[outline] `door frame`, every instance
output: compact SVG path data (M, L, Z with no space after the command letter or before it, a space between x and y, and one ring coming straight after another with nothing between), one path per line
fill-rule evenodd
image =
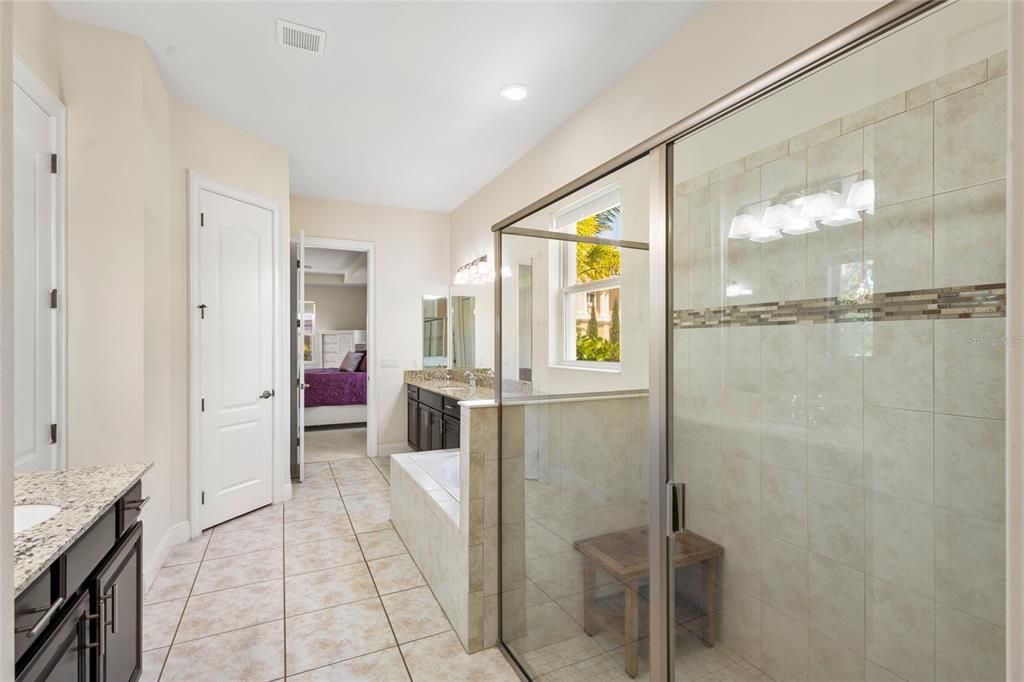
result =
M57 155L57 172L51 175L53 186L53 200L51 208L54 259L52 277L53 287L58 291L58 302L54 323L53 338L56 346L53 361L51 384L52 417L58 426L55 461L58 469L67 469L67 448L69 429L67 393L67 312L69 300L67 282L67 222L66 218L67 174L67 111L65 105L31 69L24 60L15 53L13 57L13 83L27 95L52 119L51 132L51 144Z
M378 447L377 438L378 434L376 392L375 388L376 378L375 366L376 350L375 296L376 292L375 242L325 237L313 237L306 235L304 239L304 247L362 252L367 254L367 279L366 296L367 320L366 324L367 338L367 427L367 457L377 456Z
M200 254L200 192L204 190L269 210L272 215L273 309L272 325L273 329L273 389L279 399L290 392L290 339L286 322L290 319L288 275L288 233L284 227L281 201L224 183L190 169L187 173L188 309L189 343L188 347L189 387L188 391L189 441L188 510L191 537L198 537L202 533L200 464L201 460L200 393L201 360L198 315L200 280L199 258ZM291 481L289 467L289 400L275 399L272 406L272 500L275 504L291 499Z

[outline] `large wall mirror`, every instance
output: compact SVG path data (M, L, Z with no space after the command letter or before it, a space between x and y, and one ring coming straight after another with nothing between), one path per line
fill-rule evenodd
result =
M422 333L423 367L448 367L448 351L447 347L448 329L448 298L443 295L428 295L423 295L422 304Z

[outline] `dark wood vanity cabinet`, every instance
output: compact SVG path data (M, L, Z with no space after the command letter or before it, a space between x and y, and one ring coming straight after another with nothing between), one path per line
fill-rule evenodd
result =
M135 520L142 505L141 487L137 485L95 523L31 585L15 599L16 682L81 682L135 682L142 674L142 523Z
M460 420L461 410L458 400L415 386L407 386L407 439L409 447L414 451L422 451L459 448Z

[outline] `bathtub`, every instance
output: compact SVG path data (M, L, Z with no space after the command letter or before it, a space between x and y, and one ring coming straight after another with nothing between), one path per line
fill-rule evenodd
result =
M460 482L461 456L459 450L448 450L444 451L433 451L424 453L412 454L410 458L415 462L448 493L458 502L460 498Z

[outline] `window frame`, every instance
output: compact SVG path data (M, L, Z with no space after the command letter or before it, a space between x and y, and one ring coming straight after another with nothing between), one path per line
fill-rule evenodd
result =
M618 361L576 360L576 344L577 336L574 299L576 295L618 288L621 302L622 277L620 272L617 276L584 283L576 283L576 258L578 242L561 242L560 249L558 304L561 309L561 341L555 366L561 368L610 373L621 373L623 349L623 344L620 336L620 356ZM600 188L552 214L552 231L575 234L575 227L578 221L614 207L620 207L620 224L624 214L620 184L616 182Z

